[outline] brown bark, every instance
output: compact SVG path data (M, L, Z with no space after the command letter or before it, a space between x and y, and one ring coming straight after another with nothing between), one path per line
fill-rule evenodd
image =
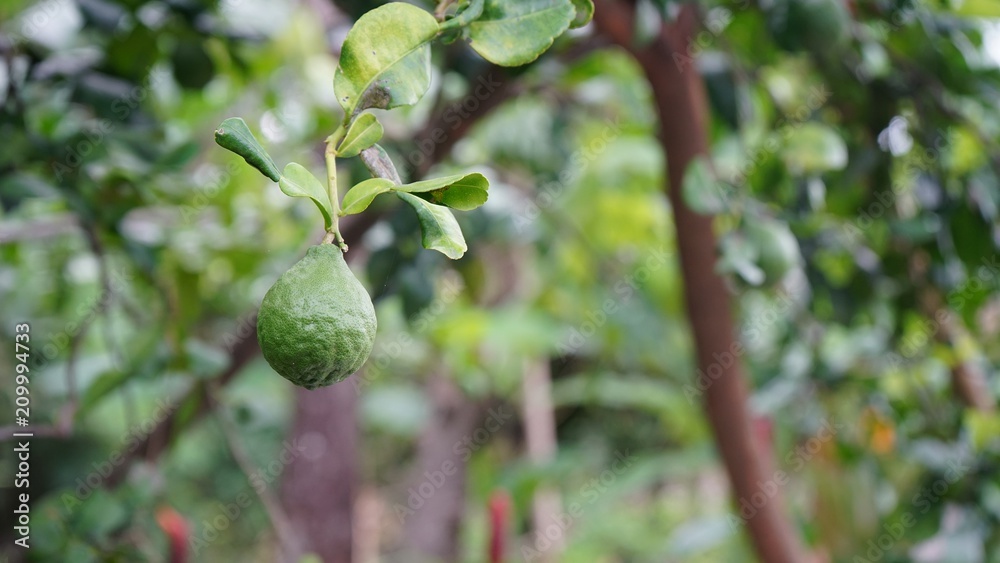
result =
M303 448L303 455L296 456L283 473L281 497L288 518L294 528L305 542L304 551L316 554L326 563L352 563L352 514L354 497L359 479L357 447L356 394L353 385L343 383L314 390L296 389L296 417L291 434L298 445ZM288 560L297 561L304 553L297 553Z
M964 357L957 357L953 361L950 373L953 392L966 407L985 412L992 412L996 410L996 401L990 388L987 376L975 363ZM961 321L946 305L939 291L927 285L920 294L920 305L931 326L936 327L933 331L935 340L960 355L958 343L965 331ZM920 278L926 277L926 272L921 266Z
M951 372L952 385L956 394L965 405L971 408L985 412L992 412L996 410L996 403L987 382L985 374L973 364L961 360L953 366Z
M554 409L551 393L551 378L550 365L547 358L534 358L525 361L522 386L522 414L525 438L528 456L532 463L542 465L552 462L556 458L558 444ZM544 534L544 529L551 524L558 522L557 518L562 513L562 500L558 490L550 487L541 487L535 491L532 501L532 525L535 531ZM552 539L552 547L541 554L541 561L557 561L565 547L562 535Z
M664 27L660 36L640 49L632 45L633 13L627 5L615 0L598 1L595 22L601 32L633 54L641 66L652 88L660 123L661 142L666 156L668 171L668 194L673 210L688 315L693 334L700 373L718 373L704 393L704 409L731 483L735 500L748 499L759 490L758 484L772 479L770 453L762 452L753 435L752 417L747 404L747 386L741 363L732 360L727 366L716 360L716 356L731 353L736 343L729 294L720 276L715 273L716 243L711 216L699 215L686 206L681 195L683 174L689 162L709 149L707 100L701 78L688 53L691 38L697 30L697 14L692 5L685 5L675 22ZM784 514L781 499L776 495L744 523L760 560L770 563L802 563L807 558L794 527Z

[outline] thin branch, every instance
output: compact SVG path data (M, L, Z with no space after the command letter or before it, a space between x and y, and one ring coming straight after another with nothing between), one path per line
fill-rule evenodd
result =
M524 362L522 381L522 415L528 456L532 463L542 466L555 460L557 449L557 441L555 417L551 391L551 376L548 358L531 358ZM561 497L557 488L547 486L536 489L532 499L532 526L537 534L545 535L546 527L557 521L563 510ZM542 561L557 561L565 547L564 538L560 535L552 540L550 548L543 553Z
M71 234L79 234L81 226L76 216L70 212L35 220L13 221L0 224L0 244L6 244L19 241L44 239Z
M950 367L951 381L954 394L967 407L984 412L992 412L996 410L996 400L991 390L986 374L967 358L957 356ZM939 291L927 283L920 295L920 309L934 328L933 336L936 341L954 351L958 348L956 344L962 332L961 321L945 305Z
M225 405L219 400L220 388L216 383L209 394L213 410L231 455L250 483L256 470L254 465L242 443L237 426L230 417ZM266 487L253 487L267 512L275 533L281 543L284 559L290 554L299 553L301 541L280 503L277 497Z
M435 18L439 21L443 21L446 15L448 8L453 4L455 0L440 0L434 12Z

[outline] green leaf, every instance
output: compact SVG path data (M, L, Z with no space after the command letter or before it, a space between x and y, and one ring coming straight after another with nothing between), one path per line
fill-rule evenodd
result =
M228 118L222 122L215 132L215 141L221 146L242 157L247 162L273 181L278 182L281 175L278 168L270 156L254 137L246 123L242 118Z
M483 14L479 19L468 25L471 47L487 60L502 66L519 66L533 61L551 46L554 40L566 30L574 20L576 13L572 0L526 0L515 2L508 2L504 0L487 0Z
M395 191L418 194L422 198L433 203L460 210L472 210L482 205L487 201L489 182L481 173L469 173L471 174L447 176L394 187Z
M1000 3L996 0L965 0L959 3L952 2L951 9L957 14L963 16L990 18L1000 18ZM956 8L955 4L958 4Z
M341 214L346 215L354 214L362 212L369 206L376 196L391 191L394 184L391 180L380 178L373 178L361 182L350 189L343 198Z
M991 443L996 441L1000 435L1000 418L995 412L985 412L972 409L967 409L964 414L964 424L969 435L969 439L974 449L980 452L985 450Z
M842 138L832 127L816 122L807 122L793 127L792 131L786 133L786 140L782 155L785 165L794 172L808 174L817 173L844 168L847 164L848 154L846 145Z
M467 250L467 246L460 228L456 220L448 208L432 204L420 198L405 192L397 192L398 196L412 206L417 213L422 233L422 243L424 248L437 250L452 259L461 258Z
M694 211L701 214L719 214L727 209L727 193L722 182L718 181L715 177L708 161L705 157L698 157L689 164L685 172L682 188L682 192L685 203Z
M337 149L337 156L344 158L356 156L363 150L373 145L382 138L384 131L382 125L372 113L362 113L353 121L344 138Z
M572 0L575 10L575 17L569 26L572 28L579 28L584 26L592 20L595 8L592 0Z
M128 382L133 374L130 370L110 370L103 373L94 380L87 388L83 394L77 411L75 414L77 420L81 420L85 414L89 414L89 412L107 396Z
M439 27L435 18L423 10L404 3L394 2L375 9L362 16L349 31L342 47L339 66L334 77L334 86L338 100L348 116L368 108L386 109L417 103L429 86L430 49L427 43L439 33Z
M279 186L282 192L291 197L306 197L312 199L323 214L326 228L331 229L333 212L329 196L322 182L319 180L300 164L293 162L288 164L279 180Z
M756 263L759 257L758 248L743 238L734 236L727 236L720 241L720 256L716 265L716 270L721 273L736 273L748 283L755 286L763 284L766 279L766 274Z

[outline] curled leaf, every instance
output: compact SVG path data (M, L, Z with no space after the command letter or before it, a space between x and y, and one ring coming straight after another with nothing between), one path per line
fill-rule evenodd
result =
M271 157L258 142L243 119L234 117L224 120L215 131L215 139L217 144L237 154L271 180L278 182L281 175L278 168Z
M414 194L430 202L459 210L471 210L483 205L487 200L489 183L486 177L479 173L453 175L393 187L396 191Z
M424 248L437 250L452 259L461 258L468 248L458 223L449 209L428 202L420 198L405 192L397 192L398 196L412 206L416 212L421 226L422 238L422 244Z
M576 12L575 17L571 23L569 28L579 28L584 26L592 20L595 8L592 0L571 0L574 6Z

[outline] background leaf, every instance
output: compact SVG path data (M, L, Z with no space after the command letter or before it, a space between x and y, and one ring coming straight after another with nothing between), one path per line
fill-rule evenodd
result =
M794 128L788 135L782 155L787 167L796 172L809 174L841 169L847 164L848 156L846 145L838 133L829 126L813 122L808 122Z
M397 2L385 5L367 13L357 21L348 33L342 48L339 66L334 77L335 90L339 102L348 116L367 108L387 109L415 103L420 99L429 86L430 51L427 42L439 33L438 23L430 14L413 6Z
M412 206L417 214L422 234L422 243L424 248L436 250L453 259L461 258L467 250L467 246L460 228L450 210L444 207L430 203L420 198L405 192L397 192L398 196Z
M281 175L278 168L271 157L258 142L243 119L234 117L224 120L215 132L215 141L221 146L239 155L263 174L277 183Z
M329 229L332 225L332 205L323 183L319 180L300 164L294 162L287 164L282 175L279 180L279 186L282 192L291 197L306 197L312 199L323 214L326 228Z
M469 25L469 36L472 48L487 60L502 66L516 66L525 64L534 60L551 46L555 38L562 34L574 19L576 12L571 0L533 0L521 2L505 2L501 0L488 0L481 18Z
M716 179L706 158L700 157L689 164L685 172L682 189L685 203L695 211L704 214L717 214L726 210L726 192L724 188L724 184Z
M361 182L350 189L343 198L341 214L346 215L355 214L365 210L378 195L389 192L392 188L393 182L387 179L381 178L372 178Z

